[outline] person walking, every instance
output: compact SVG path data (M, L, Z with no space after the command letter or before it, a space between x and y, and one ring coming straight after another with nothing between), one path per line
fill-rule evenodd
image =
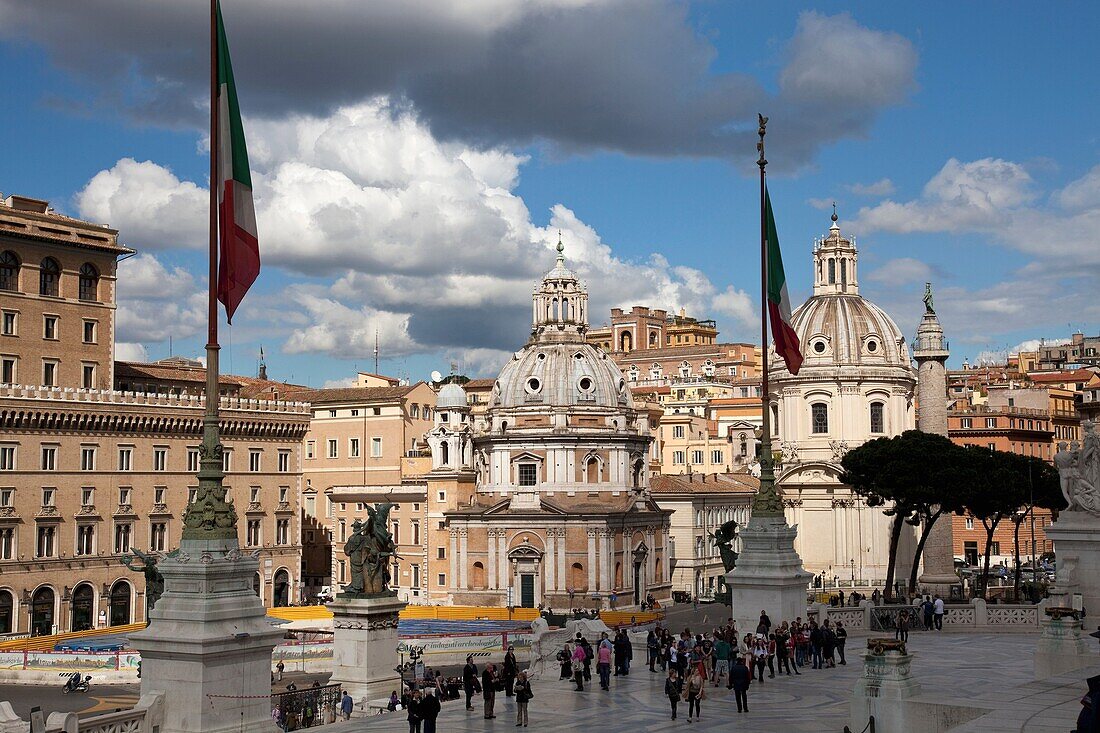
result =
M827 618L823 624L822 630L823 644L823 658L828 667L835 668L836 664L834 658L836 637L834 631L830 626L830 622Z
M467 655L466 664L463 669L463 686L465 694L467 710L473 710L472 697L478 684L478 670L476 665L474 664L472 655Z
M420 690L415 690L412 694L407 707L407 720L409 724L409 733L422 733L422 702Z
M434 688L429 688L426 695L421 702L421 713L423 720L423 733L436 733L436 720L441 709L441 705L439 697Z
M945 611L943 599L938 594L934 596L933 605L933 609L934 627L936 631L942 631L944 614Z
M345 690L343 693L340 704L341 712L345 721L349 720L353 711L354 703L349 693Z
M583 685L584 679L583 670L586 657L584 647L578 642L575 646L572 655L572 661L573 679L576 686L574 691L584 691Z
M751 673L741 657L735 659L730 675L732 687L735 693L737 708L739 713L748 711L747 691L750 685L752 678Z
M847 635L847 631L844 627L842 622L838 620L836 624L835 635L835 639L836 649L840 659L839 664L842 665L846 665L845 652L845 647Z
M713 685L717 688L724 677L728 683L730 668L731 645L723 637L719 636L714 643L714 649L715 663L713 679Z
M518 671L518 667L513 645L509 645L508 649L503 662L501 676L506 696L510 698L513 694L513 687Z
M590 643L586 637L582 637L580 643L581 646L584 653L583 668L583 674L585 682L590 682L592 678L591 673L591 665L594 658L594 651Z
M822 630L817 624L816 620L811 620L810 627L809 640L812 658L812 669L821 669L823 660L823 650L824 638Z
M753 666L755 673L759 675L759 680L762 684L764 679L763 675L766 662L767 652L766 641L759 634L754 641L752 654Z
M597 670L601 688L605 691L609 691L611 669L612 651L608 645L601 643L596 650L597 660Z
M482 690L484 705L484 715L485 719L492 719L496 717L494 709L497 677L494 665L490 663L486 667L482 674Z
M895 639L906 643L908 639L910 621L908 609L902 609L898 615L895 633Z
M671 719L676 721L677 715L677 706L681 696L682 692L680 679L674 667L670 665L668 671L668 676L665 681L665 694L669 698L671 709Z
M573 651L570 644L567 641L562 650L558 652L557 659L560 664L560 680L565 680L573 677L572 658Z
M277 674L276 677L276 681L282 681L285 668L284 662L280 659L276 666L276 670Z
M684 692L684 696L689 706L688 723L692 722L693 712L696 719L701 718L701 701L705 696L705 679L698 668L694 668L685 685Z
M646 645L647 649L647 663L650 671L656 673L655 664L657 663L660 653L660 648L658 636L654 630L650 630L647 635Z
M527 727L528 723L528 704L533 697L533 694L530 682L525 671L520 671L514 685L514 692L516 701L517 711L516 727Z

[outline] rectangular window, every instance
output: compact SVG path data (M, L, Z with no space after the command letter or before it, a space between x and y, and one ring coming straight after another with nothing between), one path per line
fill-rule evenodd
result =
M356 458L360 456L360 442L359 438L349 438L349 457Z
M437 578L438 585L441 587L446 587L446 578L445 574L440 573Z
M974 519L971 517L966 517L965 522L965 526L967 530L974 530Z
M392 538L395 545L400 544L400 523L396 521L392 523Z
M259 502L260 487L250 487L250 503L254 504Z
M167 544L167 524L164 522L154 522L151 524L150 539L150 543L152 551L163 552Z
M94 506L94 487L83 487L81 490L81 507L89 507Z
M0 470L7 471L14 471L16 463L16 445L0 445Z
M346 520L340 519L338 523L338 536L340 542L346 542Z
M357 417L359 414L359 410L357 409L351 409L349 414L353 417Z
M692 454L692 464L698 465L703 463L703 450L693 450L691 456Z
M306 459L313 459L315 456L315 441L307 441L306 446Z
M127 506L131 504L131 487L119 487L119 505Z
M996 449L995 443L991 443L993 442L987 444L987 448L991 451L997 450Z
M446 495L445 491L441 490L439 491L438 492L438 501L441 502L445 502L446 500Z
M194 503L197 497L197 487L188 487L188 497L187 501L188 505Z
M12 507L13 505L14 488L5 488L0 490L0 507Z
M972 428L972 418L961 418L961 428Z
M537 483L537 465L533 463L523 463L518 466L518 486L535 486Z
M168 448L154 448L153 453L153 470L160 472L166 471Z
M334 459L338 457L338 441L335 439L329 439L327 442L327 457L330 459Z
M16 328L16 312L10 311L4 311L2 315L2 326L0 326L0 332L2 335L13 336L17 335Z
M373 437L371 440L371 457L377 458L382 457L382 437Z
M58 317L53 315L45 315L43 321L43 338L49 340L57 340L58 336Z
M57 446L43 446L41 449L41 470L46 471L52 471L56 470L57 451Z
M874 434L884 433L884 405L880 402L873 402L870 406L870 432Z
M53 557L55 550L55 542L56 528L53 526L38 526L37 539L36 556L42 558Z
M187 469L189 473L196 473L199 468L199 453L198 449L192 448L188 448L187 457Z
M986 418L986 428L997 428L997 418Z
M55 492L54 488L42 488L42 507L50 507L54 506L54 502Z
M290 455L290 451L284 450L280 450L278 454L278 464L277 468L280 473L285 473L289 472Z
M310 496L305 498L305 513L311 517L316 515L316 501L315 497Z
M683 465L685 462L685 451L673 451L673 465Z
M673 426L673 438L683 438L685 434L684 426L680 425Z
M1000 541L992 541L991 544L991 555L997 555L1001 554L1000 551Z
M118 471L132 471L133 448L131 447L120 447L118 450Z
M14 384L16 381L16 365L17 359L14 357L3 357L0 361L0 383L7 384Z
M420 588L420 566L417 564L413 564L411 567L412 573L412 577L411 588L416 589Z
M91 363L82 363L82 380L81 387L84 389L95 389L96 385L96 365Z
M281 545L285 545L289 544L289 519L277 519L276 536L276 544Z
M337 410L333 409L329 411L329 417L336 417L337 415Z
M418 521L412 521L412 545L420 545L420 525Z
M83 320L83 343L88 344L93 344L97 342L97 322L93 320Z
M811 417L812 433L817 434L824 434L828 433L828 408L826 404L822 403L816 403L811 405Z
M97 448L94 446L82 446L81 451L81 471L95 471L96 459Z
M223 472L227 473L230 472L232 464L232 451L227 449L223 453Z
M346 582L346 564L344 560L339 560L339 581L342 583Z
M131 539L132 525L129 523L120 523L115 525L115 554L121 554L129 552L131 548Z
M57 362L43 360L43 374L42 385L48 387L53 387L57 386Z
M279 487L279 503L284 504L288 503L289 487Z
M166 504L166 497L167 487L154 487L154 504L161 505Z
M712 464L719 465L723 463L723 450L712 450L712 458L711 460Z
M249 454L249 471L255 473L261 471L261 463L262 451L255 449L250 449Z
M446 559L445 547L437 547L437 559L442 560Z

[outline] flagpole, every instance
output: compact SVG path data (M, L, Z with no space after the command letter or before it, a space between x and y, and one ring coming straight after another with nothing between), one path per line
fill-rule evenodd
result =
M758 132L760 140L757 145L759 156L757 163L760 170L760 205L761 317L762 385L761 395L762 421L760 448L760 486L753 504L753 514L757 516L783 516L782 508L775 486L771 440L771 416L769 392L768 283L768 251L766 211L766 164L764 140L768 118L758 114L759 126Z
M218 283L218 216L219 188L218 165L219 141L218 57L218 0L210 0L210 154L208 331L203 439L199 449L200 459L196 497L187 507L184 515L182 541L213 541L227 549L237 546L236 513L223 485L224 473L224 448L220 440L219 419L219 402Z

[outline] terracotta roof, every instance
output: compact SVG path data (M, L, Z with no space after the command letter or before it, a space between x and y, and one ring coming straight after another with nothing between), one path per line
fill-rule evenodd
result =
M746 472L711 474L690 474L672 475L662 474L651 478L651 492L656 495L714 493L746 493L755 494L759 487L759 479Z
M272 380L249 377L237 376L233 378L241 385L241 396L249 398L253 398L270 393L278 393L281 398L292 392L299 392L309 388L305 386L293 384Z
M631 361L661 360L681 355L685 356L711 354L718 354L722 358L729 358L727 355L730 350L738 350L734 347L752 354L756 347L752 344L736 343L721 343L716 344L693 346L667 347L652 349L639 349L625 353L621 352L612 352L612 358ZM751 360L744 363L753 363Z
M286 398L294 400L318 404L340 402L361 402L390 401L398 399L408 394L423 382L419 382L413 385L390 387L356 387L321 389L311 389L307 388L291 389L287 391Z
M477 379L472 379L462 386L466 391L477 390L491 389L495 382L495 378L481 378Z
M116 378L126 378L141 377L151 379L203 383L207 377L205 367L193 367L176 364L168 364L116 361L115 366L115 372ZM219 384L241 384L241 378L231 375L219 374Z
M1031 381L1038 383L1083 382L1090 380L1095 373L1090 370L1082 368L1081 369L1050 372L1034 372L1027 374Z

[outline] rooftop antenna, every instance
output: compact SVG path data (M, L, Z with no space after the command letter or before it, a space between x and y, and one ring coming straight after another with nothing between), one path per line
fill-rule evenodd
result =
M376 327L375 334L374 359L374 373L379 375L379 333Z

